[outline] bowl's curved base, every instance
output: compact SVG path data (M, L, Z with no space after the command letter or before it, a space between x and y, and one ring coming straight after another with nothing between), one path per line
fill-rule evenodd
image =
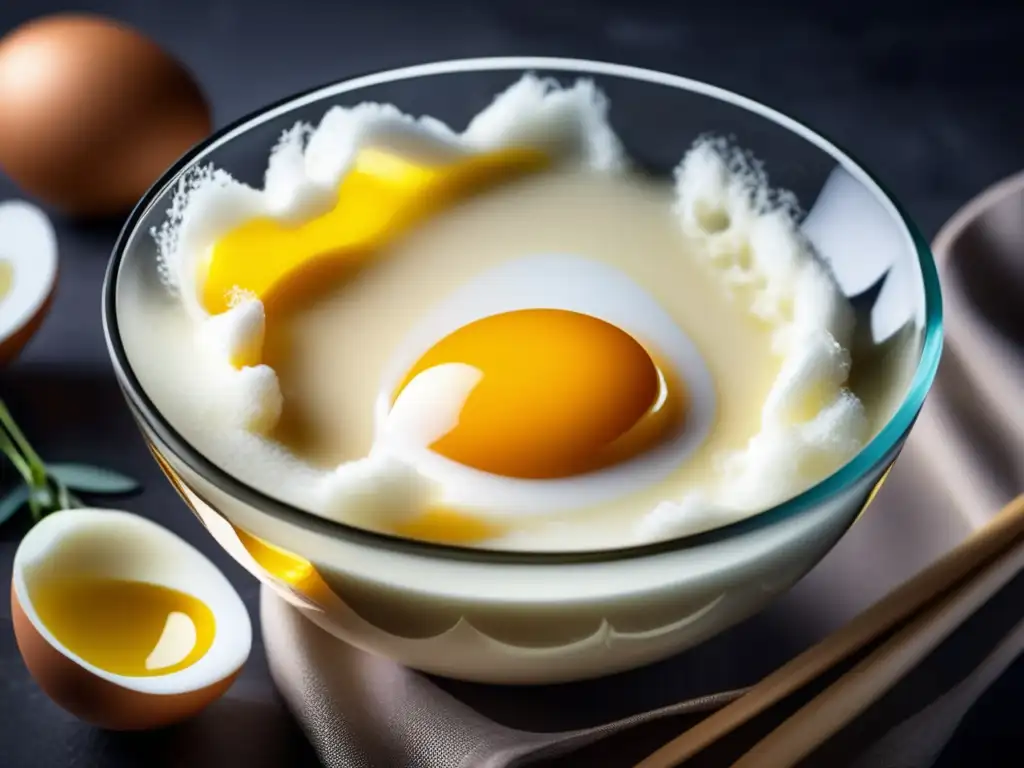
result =
M896 454L898 447L877 468L831 500L769 527L703 547L612 563L518 566L421 558L396 560L379 551L347 547L336 538L299 539L299 529L257 527L267 518L204 483L150 441L155 457L176 488L217 542L269 589L338 641L406 667L443 677L473 682L512 685L548 684L584 680L640 667L694 647L763 609L808 572L828 553L872 500Z
M502 643L482 633L463 619L448 632L430 639L426 648L423 639L392 642L374 642L314 609L302 608L286 600L301 616L322 630L333 641L427 674L470 683L522 686L579 682L628 671L663 660L706 641L764 609L795 582L795 578L772 593L762 593L752 600L750 595L721 596L699 611L688 625L665 627L662 642L654 642L654 633L643 633L643 639L613 629L605 620L595 633L566 645L528 648ZM266 627L267 617L261 614L265 635L272 630ZM280 592L268 587L269 594L281 599Z

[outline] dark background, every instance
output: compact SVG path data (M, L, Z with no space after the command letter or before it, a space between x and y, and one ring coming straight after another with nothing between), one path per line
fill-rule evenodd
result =
M1024 167L1024 3L854 2L651 2L647 0L525 0L465 3L406 0L260 2L256 0L128 0L75 4L0 0L0 35L33 16L60 10L91 10L129 22L157 40L193 70L211 101L217 126L288 94L335 78L429 60L483 55L534 54L595 58L655 68L713 82L778 107L838 141L878 174L930 237L955 209L990 183ZM61 275L56 304L41 332L0 382L0 391L35 444L47 459L91 461L120 469L143 480L147 492L123 505L150 516L197 543L233 580L255 616L258 585L205 536L159 473L131 423L113 379L102 336L99 301L103 270L120 222L76 223L56 219L61 249ZM258 639L246 671L227 697L190 724L153 734L110 735L86 727L55 708L31 682L16 652L6 604L0 606L0 767L13 768L64 766L313 766L315 757L273 693ZM1024 743L1017 732L1024 673L1019 663L985 698L962 727L942 760L942 765L995 765L994 749ZM15 522L0 527L0 584L9 579L11 558L24 527ZM18 196L17 190L0 174L0 199Z

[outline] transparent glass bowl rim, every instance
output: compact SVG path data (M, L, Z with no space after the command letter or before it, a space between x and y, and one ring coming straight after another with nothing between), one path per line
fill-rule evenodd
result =
M631 66L580 59L530 56L459 59L409 66L349 78L313 88L257 110L220 129L183 155L146 193L128 217L118 237L105 276L102 301L104 331L114 367L130 403L158 438L198 475L229 496L286 523L355 543L428 557L486 562L537 564L609 562L698 547L760 530L807 512L849 487L886 458L905 436L916 419L935 376L942 348L942 304L937 270L929 245L899 203L861 163L829 139L793 118L748 97L689 78ZM179 434L145 393L133 371L120 338L116 313L117 278L122 260L142 218L186 170L218 146L243 136L248 130L302 106L345 93L392 82L430 76L502 70L567 72L583 76L599 75L639 81L692 92L721 100L777 123L833 157L889 207L907 230L918 258L925 290L924 337L920 358L904 400L889 421L859 453L843 467L795 497L741 521L709 531L648 544L600 550L528 552L473 548L407 539L363 529L315 515L265 494L217 467Z

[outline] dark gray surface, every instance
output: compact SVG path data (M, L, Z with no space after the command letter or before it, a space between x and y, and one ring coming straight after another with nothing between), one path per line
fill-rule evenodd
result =
M879 174L929 236L965 200L991 182L1024 166L1024 111L1020 107L1024 77L1024 4L1010 2L976 5L926 4L928 15L900 9L899 4L868 0L823 16L825 3L781 3L769 14L754 0L730 3L587 2L580 0L537 2L420 3L379 0L362 4L300 0L270 4L249 0L126 0L88 4L89 8L131 22L160 41L194 70L213 103L217 125L290 93L333 78L424 60L476 55L540 53L592 57L657 68L715 82L780 107L832 137ZM118 222L84 225L57 220L61 251L60 285L52 313L19 362L0 377L0 390L39 449L48 459L93 461L126 471L146 482L146 493L123 506L150 516L194 542L226 572L255 614L258 586L205 535L157 470L123 407L106 355L99 316L100 284ZM315 766L315 759L274 695L258 641L244 674L229 695L193 723L158 734L112 735L94 731L60 712L34 687L16 653L6 604L0 606L0 764L5 768L45 766ZM984 717L971 717L954 746L958 756L996 738L1019 739L1002 712L1018 710L1022 673L1018 667L983 702ZM0 5L0 34L26 19L67 4L5 0ZM0 528L0 583L6 583L20 530L11 524ZM0 199L17 196L17 190L0 175Z

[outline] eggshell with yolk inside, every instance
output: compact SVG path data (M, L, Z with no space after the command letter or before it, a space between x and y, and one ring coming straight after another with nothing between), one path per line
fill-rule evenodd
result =
M12 620L18 648L32 677L55 703L82 720L109 730L139 730L165 726L190 718L222 695L234 682L251 650L252 628L246 608L230 583L203 555L169 531L141 517L115 510L79 509L53 513L41 521L25 536L15 556L11 593ZM90 664L63 646L41 621L30 600L34 580L51 573L66 577L99 577L143 581L177 589L197 597L212 610L215 620L214 640L205 654L188 667L165 675L136 677L114 674Z

